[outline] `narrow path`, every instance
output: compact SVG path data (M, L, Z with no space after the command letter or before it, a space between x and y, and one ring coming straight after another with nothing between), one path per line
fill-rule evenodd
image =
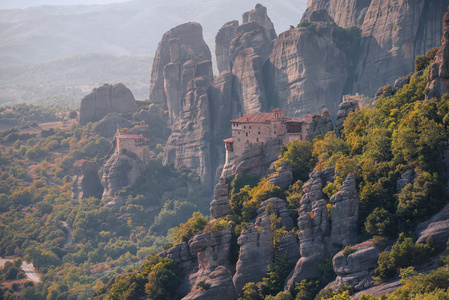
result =
M68 233L68 237L67 235L65 243L64 245L64 248L67 248L71 246L73 242L73 232L72 230L65 221L61 221L63 225L66 229Z
M25 273L27 277L31 280L35 282L40 282L40 277L35 273L35 269L32 263L28 263L24 261L23 262L21 266L22 269Z
M21 267L21 268L25 273L29 280L36 282L40 282L40 278L36 272L35 273L35 269L32 263L28 263L25 261L23 261ZM11 262L15 259L13 258L0 258L0 267L3 267L6 262Z

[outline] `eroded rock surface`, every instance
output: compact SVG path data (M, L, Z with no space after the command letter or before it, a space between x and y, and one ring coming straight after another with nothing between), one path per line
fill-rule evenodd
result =
M221 177L214 189L214 198L210 205L210 209L212 217L216 219L224 217L232 212L231 206L228 197L228 187L226 183L225 178Z
M72 193L72 199L80 201L85 198L94 197L100 199L103 192L103 188L100 182L98 174L98 168L97 164L93 161L81 160L76 162L74 166L74 176L72 180L72 185L71 189Z
M144 166L138 157L138 156L131 152L126 153L128 154L121 154L115 153L108 157L103 166L103 175L100 183L104 186L103 197L113 198L116 192L125 187L133 185L136 181L144 172Z
M338 252L332 259L334 271L338 277L326 287L328 287L337 290L340 285L352 286L356 291L360 291L372 287L374 284L373 276L376 274L374 272L377 267L377 263L380 252L378 248L373 246L370 242L366 242L352 246L353 252L347 256L343 255L342 251Z
M165 150L164 164L173 163L176 168L183 166L195 171L200 177L203 184L207 185L211 184L212 177L214 173L212 169L210 156L211 118L210 102L207 93L208 88L211 82L208 76L212 69L210 60L201 63L201 68L197 68L196 78L190 81L187 93L183 99L182 109L172 129L172 133L169 138ZM201 72L205 72L205 76L203 77Z
M269 99L278 99L279 107L288 112L288 116L300 117L310 114L317 114L324 108L328 108L332 116L336 114L346 82L348 75L347 65L348 61L346 55L338 48L333 40L332 34L334 25L330 25L324 22L317 22L316 25L321 27L319 35L312 27L302 27L291 29L279 35L275 42L268 62L266 74L268 84L266 88Z
M372 0L316 0L312 1L308 1L307 5L307 9L303 15L303 19L311 19L314 12L325 9L329 14L332 19L341 27L344 27L356 25L361 26L363 23L366 12Z
M179 25L165 33L157 48L153 64L151 76L149 98L152 102L162 107L168 107L170 122L174 122L181 109L181 100L187 91L187 85L194 76L194 69L197 64L202 61L211 60L211 54L209 49L203 38L201 25L197 23L192 22Z
M447 242L449 238L449 204L447 204L442 210L433 216L428 220L419 224L416 229L415 234L418 238L416 243L425 243L427 238L431 237L433 241L433 246L438 249L445 249Z
M290 230L293 226L293 221L288 213L287 205L286 201L278 198L271 198L261 203L260 207L257 211L257 215L256 219L245 227L238 239L238 243L240 246L239 259L236 266L236 271L233 280L236 292L240 293L244 285L249 282L259 282L265 276L268 267L274 256L273 234L271 227L270 214L274 214L281 219L280 226L285 226L286 230Z
M137 108L137 104L131 91L127 87L120 83L112 85L106 84L93 90L90 94L86 96L81 100L80 109L80 118L79 125L85 125L89 122L96 122L100 120L108 114L113 112L122 113L134 112Z
M112 139L117 131L117 127L124 128L130 128L131 124L128 120L122 117L117 113L109 113L96 124L91 130L92 134L99 135L108 139Z
M293 177L293 172L292 167L289 161L285 160L281 162L278 170L269 176L269 178L268 182L283 189L287 189L290 185L292 183Z
M429 68L427 89L429 89L426 98L429 99L436 97L441 98L444 94L449 93L449 10L447 10L444 16L443 23L443 36L441 42L441 46L435 56L434 61Z
M322 110L320 114L317 114L313 116L312 117L306 132L306 140L311 141L313 140L313 138L319 135L324 135L328 132L333 130L333 126L330 113L328 109L326 109L326 108Z
M235 36L236 30L239 25L238 21L234 20L225 24L218 32L215 38L215 50L217 65L220 74L224 71L230 71L231 69L230 57L229 53L231 42Z

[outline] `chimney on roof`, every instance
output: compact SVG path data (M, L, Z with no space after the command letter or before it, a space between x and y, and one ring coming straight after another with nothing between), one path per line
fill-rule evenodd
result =
M283 116L283 110L278 108L277 108L273 110L273 113L274 117L276 120L282 118Z

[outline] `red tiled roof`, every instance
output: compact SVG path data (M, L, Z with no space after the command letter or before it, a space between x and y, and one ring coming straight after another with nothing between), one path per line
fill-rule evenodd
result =
M236 123L263 123L269 121L269 122L274 121L276 120L273 113L255 113L248 115L235 119L234 119L229 122ZM281 116L283 117L276 119L278 120L287 122L305 122L306 120L302 118L296 118L285 116Z
M117 136L117 138L126 139L143 139L145 141L149 141L151 140L147 138L140 135L134 134L121 134Z
M232 138L228 138L228 139L223 140L223 142L228 143L232 143L233 141L233 139Z

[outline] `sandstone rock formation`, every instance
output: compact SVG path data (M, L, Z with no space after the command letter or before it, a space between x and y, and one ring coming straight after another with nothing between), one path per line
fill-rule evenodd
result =
M224 177L220 177L219 181L214 189L214 198L210 205L210 209L212 217L216 219L224 217L232 212L230 203L228 197L228 188L226 184L226 181Z
M103 175L100 183L104 186L103 197L113 198L116 192L125 187L133 185L136 181L138 177L142 175L144 171L144 167L138 156L131 152L126 153L128 154L120 154L116 153L108 157L107 158L103 166Z
M231 277L231 272L229 269L229 256L232 236L230 228L219 231L207 232L198 234L191 238L188 243L190 248L197 252L197 259L199 268L198 272L191 274L189 278L192 288L190 293L182 299L184 300L201 299L234 299L235 295L234 288ZM208 289L203 289L197 287L197 283L202 281L211 285Z
M416 229L415 234L418 238L416 243L425 243L427 238L431 237L433 241L433 246L438 249L445 249L447 242L449 238L449 204L447 204L442 210L433 216L428 220L419 224Z
M289 187L292 182L293 178L293 172L292 167L289 161L285 160L281 162L278 170L269 176L269 178L268 182L285 190Z
M196 67L196 77L189 82L187 93L183 98L182 109L172 129L172 133L168 139L165 151L164 164L174 163L175 167L185 166L192 170L196 171L200 177L203 184L209 186L213 177L214 172L212 168L210 156L211 119L210 108L210 101L207 94L207 90L211 83L209 76L212 71L211 61L205 61L200 63Z
M354 245L357 241L357 226L359 207L359 198L356 186L355 178L354 174L350 173L342 184L337 193L332 196L329 201L332 205L331 228L329 243L330 242L329 247L336 247L333 245Z
M332 260L334 271L338 277L326 287L328 287L337 290L340 285L352 286L357 291L363 290L369 288L374 285L374 281L372 277L375 275L375 270L377 267L377 263L380 252L378 248L373 246L370 242L363 242L365 243L358 244L351 247L354 252L346 256L341 251L336 254Z
M258 282L265 276L269 263L273 260L274 254L273 233L271 229L270 214L276 214L276 216L281 218L280 226L285 226L286 230L290 230L293 226L293 221L289 215L286 201L278 198L271 198L261 203L260 207L257 211L257 215L256 219L245 227L237 241L240 246L239 259L236 266L236 272L233 278L233 282L237 293L241 291L244 285L249 282ZM265 208L270 205L271 210Z
M254 22L260 25L264 28L267 38L271 41L275 39L277 37L273 24L268 16L266 7L260 4L257 4L255 8L249 12L245 12L242 16L243 20L243 23Z
M392 85L398 77L404 76L413 71L414 67L414 60L416 56L425 54L429 49L439 46L439 41L443 33L441 21L448 5L446 0L428 1L415 0L397 1L367 0L316 0L308 2L307 9L302 19L310 19L313 13L325 9L338 26L343 27L356 25L361 26L362 34L360 57L356 57L357 71L348 84L348 93L354 93L358 92L373 97L378 88L388 83Z
M114 209L116 213L120 212L120 208L124 205L126 201L125 198L118 196L117 196L112 199L112 200L105 204L105 207L109 207Z
M307 4L307 8L303 15L303 19L307 19L310 20L314 12L325 9L329 14L332 19L341 27L345 27L355 25L361 26L364 20L366 12L372 0L309 0Z
M193 22L189 22L178 26L165 33L157 48L153 64L151 76L149 98L152 102L162 107L167 107L169 111L170 123L174 122L181 109L181 100L187 91L187 86L189 82L194 76L194 69L197 63L211 59L211 54L209 49L203 39L201 25Z
M312 117L311 122L310 122L306 132L306 140L311 141L313 140L313 138L319 135L324 135L328 132L333 130L333 126L330 113L329 110L325 108L321 112L321 114L317 114L313 116Z
M71 183L72 199L80 201L85 198L91 197L100 198L103 192L103 188L101 185L98 174L98 167L96 163L92 161L85 160L81 160L76 162L74 166L74 176Z
M224 71L230 71L231 69L229 50L230 48L231 42L235 36L236 30L239 25L238 21L234 20L225 24L218 32L215 38L215 50L217 66L220 74Z
M357 69L357 78L354 90L371 97L378 88L388 83L392 84L398 77L403 76L413 71L415 57L426 53L429 49L438 46L442 31L441 21L448 5L447 1L422 1L414 0L387 2L380 0L371 0L362 25L362 37L361 52Z
M117 113L109 113L103 118L92 128L91 133L97 135L99 135L108 139L112 139L117 131L117 125L121 128L130 128L131 124L128 120L122 117Z
M232 70L234 77L233 87L238 97L240 106L242 111L248 114L250 114L263 111L267 109L267 105L264 84L263 86L262 60L260 56L255 52L254 48L246 48L245 50L241 51L235 59Z
M93 90L90 94L86 96L81 100L80 109L80 118L79 125L85 125L89 122L96 122L100 120L108 114L113 112L120 113L126 113L135 111L137 108L137 104L131 91L127 87L120 83L112 85L106 84Z
M350 100L352 101L345 101L341 103L340 104L338 108L337 117L335 125L335 127L336 134L339 138L342 128L343 130L343 124L350 112L354 112L359 109L359 105L358 101L354 100Z
M449 10L447 10L444 16L443 23L443 37L441 41L441 46L435 56L434 61L429 68L427 89L430 89L426 95L426 99L430 99L434 97L441 98L445 93L449 93Z
M298 212L298 222L301 258L297 262L295 268L289 276L286 283L286 289L292 289L295 283L305 279L316 279L321 277L321 271L316 266L323 262L325 258L330 257L336 253L336 246L344 246L355 243L358 212L358 205L359 199L356 189L354 175L349 174L337 193L331 197L330 202L332 206L332 215L329 219L328 212L322 190L326 183L334 180L334 168L330 168L319 171L315 170L309 175L310 179L304 184L303 188L304 194L301 200L301 206Z
M317 114L324 108L329 109L331 115L335 115L344 90L348 74L347 66L348 60L345 53L341 51L333 40L332 34L334 25L323 22L314 23L320 26L320 35L313 26L294 28L283 33L275 40L272 52L266 67L267 97L279 105L289 116L300 117L310 114Z
M417 177L417 175L413 169L407 169L402 175L401 173L401 178L397 180L397 184L396 191L398 193L400 193L404 187L408 184L413 184L415 180Z

